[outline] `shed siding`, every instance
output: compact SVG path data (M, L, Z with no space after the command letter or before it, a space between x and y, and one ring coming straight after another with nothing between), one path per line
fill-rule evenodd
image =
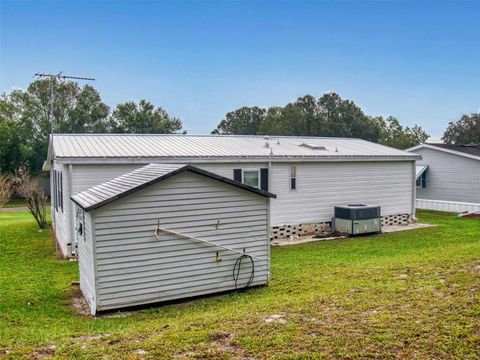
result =
M232 273L235 262L240 255L205 244L162 232L158 241L154 235L158 219L162 227L227 246L261 257L262 261L255 260L255 277L252 285L266 284L269 273L268 262L268 199L197 174L185 173L163 181L96 210L94 214L98 286L97 303L99 310L152 302L165 301L234 289ZM250 273L244 264L239 283L247 282ZM222 262L215 262L216 250L221 255ZM218 230L214 229L219 219L220 223Z
M422 160L417 162L420 165L428 165L427 175L427 184L426 188L417 188L417 198L423 199L452 201L474 203L480 203L480 161L462 156L448 153L443 151L425 148L420 148L413 151L422 156Z
M96 306L95 285L95 272L94 251L93 242L94 244L91 213L83 212L80 208L79 211L84 214L84 236L77 236L77 241L78 259L80 279L80 288L93 313L95 313ZM78 229L78 223L76 223L74 228Z
M413 175L414 168L411 161L403 162L348 162L326 163L296 163L289 164L273 163L271 170L271 192L277 195L276 199L271 199L271 226L279 226L287 224L295 224L331 221L333 214L334 206L355 203L367 203L381 206L382 215L405 214L411 214L413 205ZM296 165L296 190L290 190L290 165Z

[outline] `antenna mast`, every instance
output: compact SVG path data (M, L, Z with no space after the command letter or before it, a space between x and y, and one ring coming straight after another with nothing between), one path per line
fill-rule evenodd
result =
M53 134L56 129L57 124L55 122L53 114L54 87L54 81L57 80L61 81L66 79L77 80L91 81L95 81L95 78L87 77L83 77L63 75L63 72L59 72L58 74L46 73L35 73L34 76L40 78L50 78L51 81L50 86L50 105L49 114L51 125L51 133Z

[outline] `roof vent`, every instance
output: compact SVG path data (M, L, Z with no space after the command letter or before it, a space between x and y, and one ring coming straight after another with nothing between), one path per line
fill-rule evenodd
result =
M327 150L325 146L309 143L302 143L300 146L309 148L313 150Z

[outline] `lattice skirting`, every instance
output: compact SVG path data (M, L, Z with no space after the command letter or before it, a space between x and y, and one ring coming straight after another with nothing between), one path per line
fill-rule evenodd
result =
M271 235L270 240L285 239L291 236L297 237L311 235L326 231L331 231L331 222L322 222L320 223L314 223L300 224L277 226L272 227L270 234ZM390 215L381 217L382 226L399 225L405 225L413 222L413 217L409 214L400 214L396 215Z
M399 214L397 215L393 215L383 216L381 225L383 226L400 225L405 225L409 224L413 222L413 219L411 214Z
M313 235L320 232L325 231L331 231L331 222L325 222L323 223L314 223L300 224L290 225L276 226L271 228L271 234L270 240L283 239L287 238L290 236L296 236L296 237L309 235Z

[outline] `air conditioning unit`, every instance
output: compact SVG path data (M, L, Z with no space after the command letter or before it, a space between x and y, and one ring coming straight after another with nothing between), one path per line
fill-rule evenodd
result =
M367 205L363 204L351 204L347 205L334 207L334 227L335 231L352 235L375 233L379 233L381 230L381 210L380 206Z

